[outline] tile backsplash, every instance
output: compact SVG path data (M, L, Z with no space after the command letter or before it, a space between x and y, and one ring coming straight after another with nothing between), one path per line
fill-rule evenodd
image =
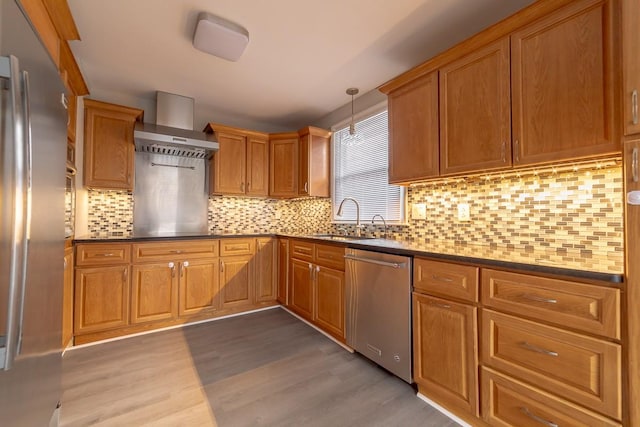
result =
M488 178L481 177L444 180L409 187L407 191L408 211L406 225L389 226L390 237L399 240L421 243L440 241L525 250L536 248L560 252L579 252L587 256L619 257L621 266L623 257L623 188L621 167L613 165L606 168L504 177L495 174ZM260 199L237 197L210 197L209 202L208 222L210 231L216 233L299 233L338 232L340 228L354 227L331 223L331 200L313 198L289 200ZM115 232L132 233L133 194L127 192L89 190L89 233ZM426 220L411 218L411 206L416 203L426 204ZM382 237L382 226L370 224L368 218L363 220L366 234ZM457 207L459 203L469 204L470 221L459 221Z

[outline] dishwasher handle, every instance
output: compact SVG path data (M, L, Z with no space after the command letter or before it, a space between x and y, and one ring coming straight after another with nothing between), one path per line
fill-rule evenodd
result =
M369 258L356 256L347 254L343 258L347 259L369 263L397 269L406 267L407 263L390 262Z

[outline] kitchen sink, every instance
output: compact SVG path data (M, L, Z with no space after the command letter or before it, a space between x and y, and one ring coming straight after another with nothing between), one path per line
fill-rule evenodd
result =
M343 241L360 240L373 239L373 237L359 236L344 235L328 234L314 234L310 237L317 238L326 239L330 240Z

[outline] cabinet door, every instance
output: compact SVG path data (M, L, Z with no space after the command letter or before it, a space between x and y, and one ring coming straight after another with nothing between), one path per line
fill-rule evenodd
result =
M289 308L296 313L308 320L313 320L313 301L314 297L313 290L312 276L313 264L295 259L291 259L290 268L291 275L290 279Z
M63 296L62 321L62 348L65 348L70 342L73 336L73 299L74 283L73 279L74 273L73 247L65 248L64 263Z
M74 334L79 334L112 329L128 325L129 314L129 266L87 268L76 269L74 296L75 303L74 316Z
M598 0L583 0L574 2L552 14L517 31L511 37L514 165L528 165L580 158L620 152L619 123L617 115L613 32L614 12L614 1Z
M84 157L84 184L89 187L111 189L133 189L134 149L133 133L135 121L142 117L142 110L109 104L91 100L85 100Z
M424 76L409 84L389 94L388 101L389 127L389 183L403 183L415 180L438 176L439 170L438 98L438 76L437 71Z
M252 256L235 256L233 257L224 257L220 259L220 277L221 275L220 285L221 305L223 309L249 305L253 303L252 287L253 287L252 279L251 262Z
M289 264L289 239L279 239L278 246L278 276L277 299L279 303L286 306L289 304L288 300Z
M133 265L133 275L131 299L131 324L154 321L174 319L177 315L177 290L175 276L176 278L177 263L170 262L157 264Z
M270 301L274 301L276 298L277 271L275 262L276 252L276 239L267 238L258 238L256 246L256 254L254 260L255 282L256 302Z
M299 196L308 196L310 192L309 186L310 184L309 179L310 157L311 135L307 134L300 137L298 141L298 166L297 191Z
M211 260L205 260L185 261L180 263L179 270L180 279L179 282L179 307L178 312L179 316L187 316L214 310L219 309L219 258Z
M323 329L339 339L344 340L345 336L345 303L344 299L345 287L345 275L343 271L334 270L319 266L315 266L315 310L314 321Z
M454 407L478 417L477 332L477 309L469 305L461 304L420 294L414 292L413 301L414 378L421 390L432 399L449 407Z
M511 165L511 124L509 38L504 38L449 64L440 69L440 171L441 175L506 168Z
M271 196L284 197L293 197L297 196L297 180L298 158L298 139L296 137L287 139L275 139L270 141L269 193Z
M623 101L624 107L624 131L625 135L639 134L640 132L640 63L640 2L636 0L622 0L623 46L623 55L624 95Z
M298 189L298 196L330 197L330 140L331 132L326 130L314 127L307 127L299 131L300 137L299 136Z
M250 136L247 139L247 159L246 194L253 196L268 196L269 174L269 146L267 137L261 138Z
M231 194L244 195L246 190L245 188L246 170L246 137L230 133L220 132L216 132L216 137L219 144L219 149L214 155L212 160L213 164L213 170L211 174L212 180L211 190L213 194Z

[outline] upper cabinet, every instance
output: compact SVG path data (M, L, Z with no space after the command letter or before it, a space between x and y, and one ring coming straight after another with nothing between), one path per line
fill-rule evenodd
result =
M624 113L624 135L640 134L640 114L639 110L640 82L640 2L637 0L622 0L623 56L623 63L624 85L623 97Z
M509 39L505 37L441 68L440 73L440 174L445 175L470 171L499 169L511 166L511 118L510 95Z
M134 141L133 134L135 121L142 121L143 115L143 110L87 99L85 99L84 104L85 117L84 138L84 185L91 188L120 189L133 190L134 151Z
M278 133L270 135L270 153L269 176L269 195L276 197L296 197L298 187L297 183L298 177L298 133Z
M438 73L435 71L389 93L388 102L389 132L389 183L403 183L438 176L439 171L438 122Z
M330 197L330 142L331 132L323 129L312 127L306 127L299 131L298 160L298 196Z
M210 190L211 194L261 196L268 196L268 135L262 133L210 123L204 128L206 133L214 133L219 145L219 150L215 152L212 161Z
M612 0L538 1L537 2L378 88L389 96L389 182L408 183L441 176L476 173L515 167L523 167L620 154L619 44L616 34L620 27L619 2ZM640 79L639 38L637 28L639 3L634 0L625 0L626 61L627 133L640 131L640 127L632 128L635 108L633 91Z
M512 73L514 165L529 165L603 155L621 151L615 105L615 71L613 31L615 20L614 0L584 0L575 2L513 33L511 37Z

